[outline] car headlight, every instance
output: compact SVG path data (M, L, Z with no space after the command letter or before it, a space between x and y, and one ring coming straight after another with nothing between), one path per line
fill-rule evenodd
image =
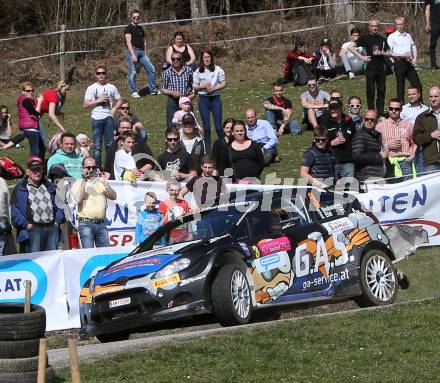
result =
M90 293L94 293L95 291L95 277L92 277L89 284L89 291Z
M173 274L177 273L186 268L190 265L190 260L187 258L182 258L180 259L172 262L160 270L155 274L155 278L161 278L169 276Z

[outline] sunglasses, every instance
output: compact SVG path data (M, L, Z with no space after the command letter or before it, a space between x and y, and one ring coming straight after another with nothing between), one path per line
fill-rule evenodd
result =
M373 122L377 120L374 118L364 118L364 121L367 122Z
M327 139L315 138L314 141L318 143L323 143L327 142Z
M180 140L177 138L167 138L166 140L169 142L176 142Z
M307 84L307 86L310 88L315 87L318 85L316 84Z
M28 92L34 92L34 89L26 89L23 91Z
M349 107L352 108L360 108L361 106L361 104L349 104Z
M130 110L130 107L120 107L120 109L125 110Z
M400 106L399 108L389 107L388 110L391 111L400 111L401 110Z
M104 75L107 73L104 71L100 72L96 72L96 75Z
M96 169L96 166L84 166L85 169L93 170Z
M181 61L181 58L176 57L172 57L171 60L174 61Z

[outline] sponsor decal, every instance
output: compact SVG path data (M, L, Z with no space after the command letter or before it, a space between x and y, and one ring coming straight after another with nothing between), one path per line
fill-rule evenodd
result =
M122 306L127 305L131 303L131 297L125 297L127 298L123 298L115 300L109 301L109 308L113 308Z
M194 277L188 278L184 280L180 281L180 286L184 286L186 285L194 282L205 278L206 275L205 274L201 274L199 275Z
M347 267L345 270L339 273L335 273L324 276L317 277L312 280L304 281L302 286L303 290L306 290L313 286L315 287L319 286L323 284L331 283L335 283L349 279L349 273Z
M162 288L166 286L180 282L180 277L177 273L170 276L158 279L152 280L153 287L157 289L158 288Z
M338 219L326 223L322 223L322 224L329 234L332 234L354 228L354 226L352 222L349 218L345 217L343 218Z
M256 270L261 273L264 273L271 270L276 269L285 269L286 267L290 268L289 262L289 258L287 252L281 252L262 257L254 260Z
M117 271L121 269L126 269L134 267L141 266L155 265L160 263L160 258L156 257L149 257L147 258L141 259L125 263L122 263L114 266L106 270L106 274L112 273Z
M282 237L275 239L263 240L258 243L258 247L260 251L260 256L263 257L282 251L286 251L291 250L291 246L290 242L287 237Z

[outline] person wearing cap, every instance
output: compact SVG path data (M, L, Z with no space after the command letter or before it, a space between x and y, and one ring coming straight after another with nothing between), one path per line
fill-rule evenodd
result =
M391 55L394 60L394 69L396 80L396 86L397 96L404 104L405 84L405 78L409 80L411 84L411 87L419 89L422 97L422 86L416 69L417 61L417 48L410 34L405 31L405 20L402 16L395 19L396 31L388 36L387 41L390 48Z
M365 57L366 67L365 73L366 79L365 78L368 109L376 109L380 117L384 115L384 110L386 90L386 73L385 58L390 57L389 47L386 38L382 36L378 33L379 26L379 22L375 17L369 21L369 34L362 35L357 41L357 45L365 48L367 53Z
M75 182L72 186L72 190L71 194L74 200L78 205L78 232L82 248L105 247L110 246L107 228L105 224L105 220L107 207L107 200L116 200L117 194L108 183L106 179L97 172L96 161L91 156L83 159L82 168L83 178Z
M72 133L66 132L62 134L60 140L61 147L55 151L55 152L49 159L47 163L47 170L50 171L51 167L56 164L63 164L68 173L70 177L77 179L82 179L82 173L81 171L82 167L82 158L77 154L75 150L76 146L76 137Z
M199 124L197 121L195 116L192 110L193 105L191 99L188 97L180 97L179 102L179 110L174 113L173 119L172 121L175 127L180 130L182 127L181 125L183 116L187 114L188 113L192 115L195 121L196 126L199 131L199 132L203 137L203 129Z
M264 101L263 106L266 111L266 118L280 137L285 133L289 133L294 135L302 133L297 121L291 120L292 114L292 102L283 95L283 86L276 82L273 86L273 95Z
M312 61L316 58L314 55L307 52L307 48L305 42L301 40L296 40L293 49L288 50L285 61L283 71L284 77L277 82L285 84L289 82L293 82L294 86L299 86L306 85L308 77L312 75L313 70Z
M367 58L363 53L363 47L357 45L357 41L360 36L361 31L357 28L353 28L350 32L350 41L343 43L339 55L343 63L345 70L348 75L349 79L354 79L355 74L363 71L365 62Z
M75 151L79 156L83 158L87 157L91 155L91 148L90 141L88 136L82 133L81 133L76 136L77 147Z
M146 129L144 124L140 121L139 117L131 111L131 107L129 101L123 98L122 97L122 101L117 113L114 118L115 125L115 138L116 140L118 135L117 131L119 124L119 119L125 116L131 118L132 127L137 136L146 141L148 137L148 133Z
M140 137L137 134L134 139L133 146L131 150L131 154L135 160L136 168L142 173L142 177L147 174L148 171L153 169L155 167L153 154L148 144ZM107 150L104 168L104 172L106 179L115 180L114 167L115 155L119 148L119 138L122 133L133 131L132 122L128 116L124 116L119 119L118 134L115 140L109 149Z
M315 58L313 62L314 69L319 83L327 81L331 78L336 80L339 79L347 78L343 66L339 65L339 67L336 62L336 57L335 53L331 49L331 43L329 38L323 38L320 44L320 48L314 52Z
M200 168L201 163L201 159L207 154L207 146L204 139L201 138L198 134L198 130L195 124L195 121L192 115L188 113L189 114L184 115L181 122L182 128L180 133L181 143L185 150L191 157L193 163L196 168Z
M215 129L219 138L223 136L222 123L222 103L220 97L220 91L226 87L226 78L224 70L214 63L214 58L211 50L205 50L201 56L199 67L194 73L193 82L193 87L199 96L199 103L198 105L204 131L204 139L209 151L211 151L211 131L210 114L212 112Z
M164 71L162 73L160 89L162 93L168 96L166 111L166 119L167 127L172 127L173 125L172 121L174 114L179 108L179 101L180 97L189 97L191 100L194 96L192 91L193 87L193 70L188 66L184 66L182 60L182 54L179 52L173 52L171 56L172 66Z
M438 67L436 57L436 50L438 38L440 37L440 2L437 0L425 0L425 19L426 23L425 28L426 33L430 33L430 43L429 48L431 64L431 69L435 70L439 68Z
M14 188L11 198L11 207L12 225L17 229L17 235L16 240L20 247L20 252L27 253L57 249L60 235L59 227L64 221L64 211L58 207L55 201L56 187L49 181L43 178L43 160L37 156L31 156L27 161L26 177L18 182Z
M347 115L343 113L343 104L340 98L331 98L329 102L329 116L324 125L327 129L331 149L334 154L336 160L335 171L335 175L337 179L354 176L354 165L352 155L352 142L356 129L352 119Z

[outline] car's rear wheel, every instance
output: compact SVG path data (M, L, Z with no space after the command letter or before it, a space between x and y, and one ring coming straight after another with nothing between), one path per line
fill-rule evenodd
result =
M363 292L358 301L361 305L368 306L377 306L390 304L394 302L397 295L398 285L396 269L394 267L389 257L381 250L374 249L368 251L363 257L361 262L360 279L361 288Z
M219 271L211 287L211 292L213 312L217 319L223 326L227 326L245 324L249 322L251 315L251 298L249 285L247 280L245 274L239 266L235 264L229 264L222 267Z

